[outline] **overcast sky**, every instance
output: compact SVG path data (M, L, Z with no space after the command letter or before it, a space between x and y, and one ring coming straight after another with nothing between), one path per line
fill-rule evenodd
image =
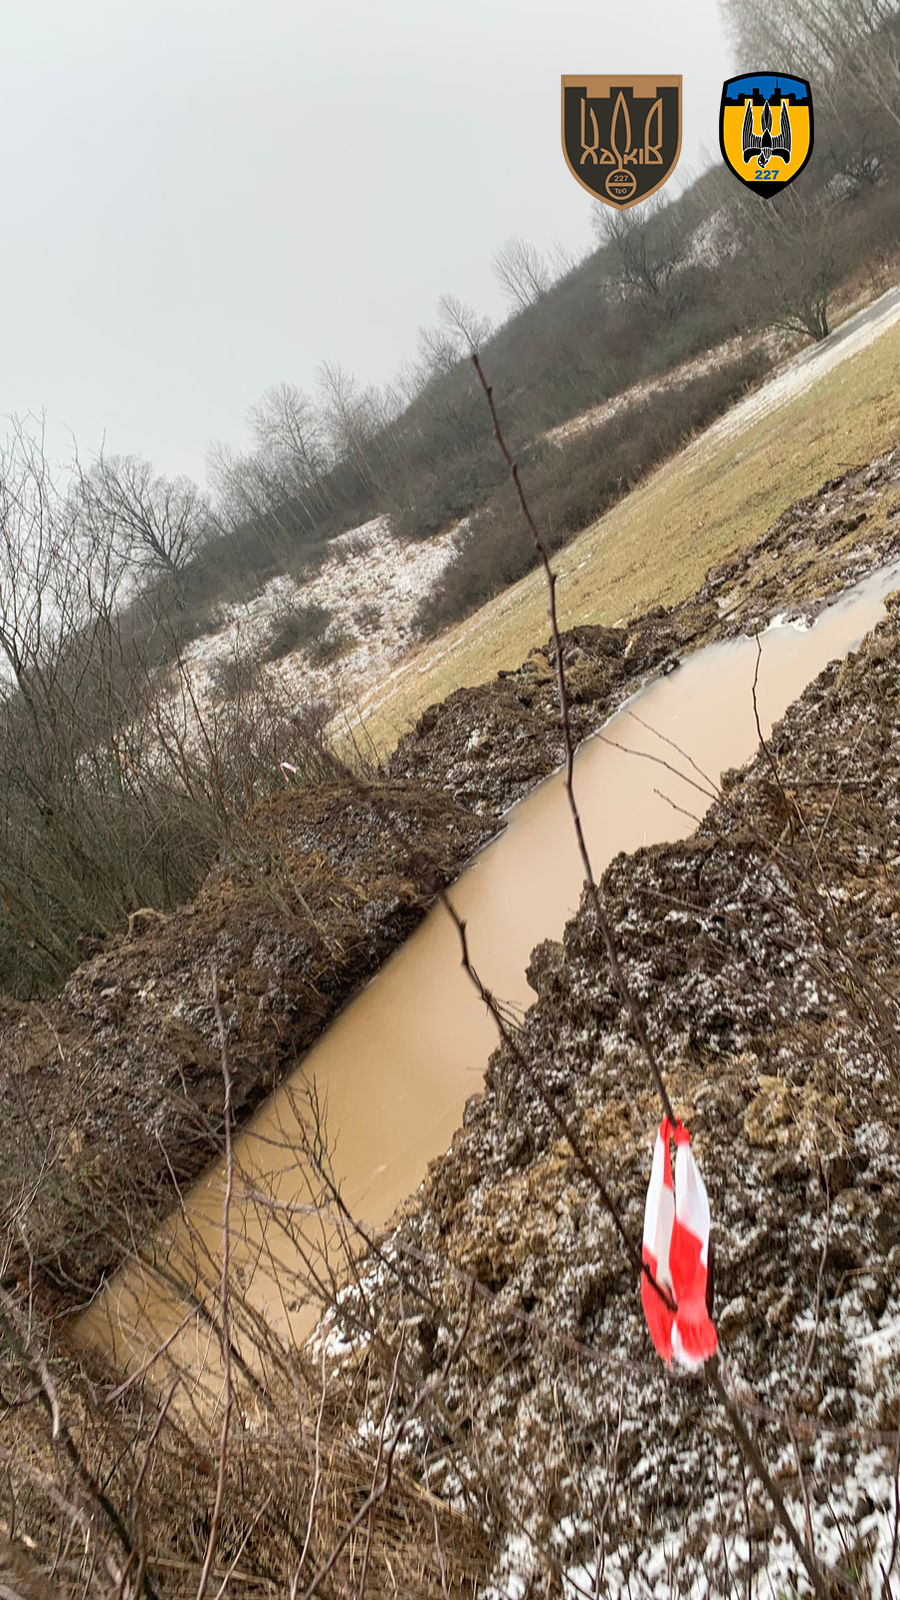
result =
M566 169L560 146L560 73L684 73L684 138L678 177L696 173L717 154L717 114L723 79L734 71L717 1L605 0L276 0L5 0L0 54L0 168L2 175L0 410L5 415L46 408L54 451L65 456L69 429L86 457L98 448L142 452L165 471L204 476L207 443L214 435L242 445L247 407L273 382L287 379L312 388L320 361L339 361L367 382L385 380L414 350L418 325L434 319L437 296L449 290L496 317L504 306L490 258L509 235L579 252L590 242L590 199Z

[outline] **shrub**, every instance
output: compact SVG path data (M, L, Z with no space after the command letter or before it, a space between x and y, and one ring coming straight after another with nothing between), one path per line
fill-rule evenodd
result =
M216 660L210 668L208 674L213 697L220 701L230 700L248 692L255 686L259 664L247 650L234 649L227 655Z
M292 551L289 557L283 564L283 570L301 581L307 581L322 568L326 561L333 557L336 553L328 538L309 542Z
M642 404L623 411L601 427L575 435L559 446L543 440L522 455L531 507L550 549L559 548L626 494L644 474L730 405L764 368L764 357L754 354L689 381L677 389L659 390ZM512 484L506 483L471 521L450 564L417 612L416 625L426 635L452 624L530 570L535 565L535 555Z
M306 649L307 660L314 666L325 666L350 650L357 642L355 636L342 624L338 623L312 640Z
M340 549L343 555L360 557L370 553L376 548L379 542L377 535L361 528L350 532L341 537Z
M198 699L190 672L180 657L173 672L150 666L119 635L115 614L104 612L85 621L78 632L51 640L36 658L20 687L0 698L0 990L23 998L49 991L65 978L93 941L111 936L138 906L166 909L193 895L224 843L238 838L249 807L282 784L278 763L285 757L301 765L297 781L317 783L335 769L326 737L327 708L296 708L296 696L275 682L265 681L245 654L229 655L215 669L219 702L210 710Z
M375 602L366 602L355 610L353 617L354 623L361 633L367 633L379 630L382 623L382 610Z
M334 615L328 608L316 603L286 605L273 617L269 630L260 651L260 661L273 662L302 649L308 652L325 633Z

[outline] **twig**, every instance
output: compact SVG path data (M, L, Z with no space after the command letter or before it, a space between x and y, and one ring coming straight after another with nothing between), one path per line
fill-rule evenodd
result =
M763 734L758 702L758 681L762 655L761 639L758 631L755 636L757 651L752 688L752 700L755 723L759 744L771 772L783 804L791 842L795 833L795 821L798 813L796 804L789 799L782 778L768 742Z
M495 406L492 388L487 382L478 354L474 352L471 358L488 403L495 436L512 478L523 515L544 572L548 593L548 607L556 669L560 714L565 750L565 789L582 864L584 878L618 992L628 1012L661 1100L665 1116L674 1123L677 1119L646 1026L642 1010L628 983L621 965L611 925L602 902L591 862L574 788L574 771L576 744L572 729L556 597L557 575L552 566L547 549L535 522L521 483L518 466L508 449Z
M887 1563L882 1569L881 1600L892 1600L892 1593L890 1579L896 1560L898 1551L898 1539L900 1539L900 1429L897 1430L894 1471L894 1520L891 1546Z
M831 1591L813 1554L798 1532L781 1493L753 1436L746 1427L739 1408L727 1391L718 1368L718 1357L713 1357L704 1371L704 1379L727 1413L739 1445L749 1464L768 1494L783 1529L804 1566L818 1600L831 1600Z
M27 1357L39 1379L51 1420L51 1438L55 1444L63 1435L63 1427L57 1389L42 1351L31 1337L27 1321L12 1296L0 1285L0 1306L14 1325Z
M198 1587L196 1600L203 1600L209 1583L216 1547L224 1497L233 1395L231 1353L230 1286L230 1241L231 1209L234 1181L234 1163L232 1133L232 1083L216 967L211 967L213 1004L219 1041L224 1092L225 1193L223 1203L223 1241L220 1283L220 1305L222 1321L222 1344L224 1375L224 1392L216 1490L205 1556Z
M62 1448L74 1471L82 1492L91 1505L99 1509L114 1532L129 1559L133 1556L134 1549L130 1535L120 1514L86 1463L66 1421L62 1416L57 1392L46 1362L35 1346L20 1310L4 1291L3 1303L8 1318L4 1332L7 1341L15 1354L38 1381L37 1395L51 1420L51 1437L55 1445ZM142 1575L142 1587L147 1600L157 1600L156 1591L148 1575Z
M321 1478L321 1434L327 1387L327 1382L325 1368L326 1346L323 1340L321 1348L321 1391L317 1412L314 1442L314 1471L312 1487L310 1494L306 1534L297 1569L297 1578L302 1569L313 1533L315 1509Z
M380 1483L374 1488L340 1536L327 1560L316 1574L304 1594L304 1600L311 1600L322 1582L327 1578L353 1534L389 1490L392 1478L395 1455L404 1433L426 1400L446 1379L463 1346L470 1327L474 1295L470 1289L463 1324L459 1334L449 1352L439 1374L433 1376L422 1386L405 1411L385 1452L385 1469Z
M530 1082L548 1115L569 1145L581 1170L597 1190L618 1234L625 1251L638 1273L642 1274L671 1311L675 1309L675 1302L665 1288L658 1284L643 1261L640 1248L627 1229L620 1208L596 1163L589 1155L579 1133L550 1090L539 1067L528 1058L518 1041L500 1003L482 979L471 958L465 920L460 915L438 873L433 867L423 863L422 874L435 897L449 916L457 932L463 970L491 1016L501 1041L513 1058L522 1075ZM369 800L393 836L404 846L407 841L376 790L358 782L359 792Z
M830 1198L830 1189L826 1187L826 1205L825 1234L818 1267L814 1308L814 1323L801 1371L794 1389L793 1397L795 1401L799 1396L807 1377L815 1349L820 1324L824 1273L830 1236L831 1209Z
M141 1380L155 1363L164 1355L198 1313L198 1307L194 1304L177 1325L173 1331L132 1374L108 1393L107 1399L112 1402L120 1398L133 1386Z
M398 1343L390 1383L384 1402L382 1423L379 1433L378 1445L372 1477L372 1486L374 1491L383 1458L385 1434L398 1381L398 1372L404 1349L404 1337L402 1329ZM374 1528L373 1518L374 1502L370 1506L367 1519L365 1548L357 1593L357 1600L365 1600L365 1593L370 1561Z
M591 864L574 789L575 743L572 732L556 598L557 579L521 483L518 466L507 447L496 410L491 386L487 383L478 354L473 352L472 361L487 400L497 442L512 477L525 523L530 533L546 579L550 625L556 663L559 704L566 756L565 783L569 806L584 871L584 878L619 995L629 1014L662 1103L665 1115L674 1123L675 1115L647 1029L643 1012L624 975L612 929L601 900ZM742 1451L766 1488L785 1531L805 1567L819 1600L829 1600L829 1591L814 1555L800 1537L757 1445L722 1382L716 1357L707 1363L702 1376L726 1410ZM754 709L760 739L783 794L783 786L762 734L757 704L755 676L753 691ZM622 1239L631 1256L634 1252L616 1211L610 1211ZM758 640L757 676L761 651ZM605 1200L605 1185L599 1189ZM457 920L463 934L465 926Z

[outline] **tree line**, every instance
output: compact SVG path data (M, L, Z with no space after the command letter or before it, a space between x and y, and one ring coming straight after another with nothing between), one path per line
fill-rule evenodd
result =
M546 432L628 387L736 338L773 331L820 340L829 334L836 291L849 283L865 294L886 280L900 243L895 195L900 151L900 26L897 9L883 0L806 0L775 17L761 0L725 0L724 9L738 61L756 61L812 79L815 105L815 156L797 182L761 206L718 161L672 200L666 193L622 213L595 205L596 247L578 261L558 250L548 257L523 238L507 240L492 263L511 313L497 328L455 295L441 295L434 323L419 330L417 355L384 388L363 388L341 369L325 365L314 397L288 384L269 391L250 413L252 445L242 456L216 444L209 457L215 497L229 531L217 550L238 585L291 560L298 549L379 512L389 512L395 532L410 538L428 538L486 506L501 484L467 357L478 348L506 402L512 446L518 454L539 453Z

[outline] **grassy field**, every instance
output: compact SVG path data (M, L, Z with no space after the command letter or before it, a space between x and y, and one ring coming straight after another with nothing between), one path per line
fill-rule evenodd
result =
M664 465L598 522L582 532L555 559L560 574L559 599L563 626L584 622L617 623L658 604L672 604L692 594L711 565L755 540L793 500L816 489L823 481L893 445L900 437L900 326L895 325L865 349L838 366L807 391L729 438L696 442ZM407 657L391 676L369 693L361 708L368 735L379 750L388 751L426 708L460 686L484 681L502 668L512 668L548 636L546 597L541 578L533 572L465 620Z

